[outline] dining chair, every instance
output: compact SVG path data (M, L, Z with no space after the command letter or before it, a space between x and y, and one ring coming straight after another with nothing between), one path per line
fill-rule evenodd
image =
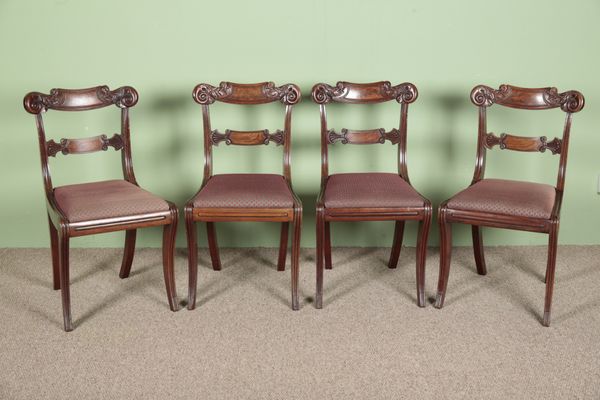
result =
M129 276L134 255L136 236L136 230L143 227L164 226L163 241L163 268L169 306L172 311L177 311L178 306L175 284L173 264L174 243L177 223L177 209L175 205L140 188L136 180L132 163L130 137L129 110L138 102L138 94L134 88L126 86L111 91L107 85L84 89L52 89L49 94L31 92L24 97L24 109L34 115L37 127L51 243L54 290L61 289L64 326L65 331L73 331L70 300L69 265L69 238L102 233L126 230L124 252L119 276L124 279ZM114 105L121 109L121 132L111 136L104 134L88 138L63 138L58 141L46 140L43 115L47 110L68 111L83 111L101 108ZM122 160L123 179L74 184L54 187L50 172L49 157L107 151L109 147L121 152Z
M320 106L321 136L321 187L316 206L317 227L316 272L316 308L322 308L323 286L323 263L328 270L332 268L330 222L355 221L395 221L395 230L388 267L396 269L402 245L405 221L419 221L416 262L417 305L421 307L425 306L424 282L427 241L432 212L431 203L414 189L409 180L406 161L408 105L416 100L418 95L417 88L409 82L393 86L387 81L371 83L362 83L339 82L334 86L323 83L316 84L312 90L312 99ZM364 145L371 144L383 144L387 141L398 145L398 173L359 173L329 174L328 159L328 147L336 143ZM355 130L344 128L338 132L328 128L326 105L330 103L369 104L386 102L396 100L400 105L400 121L398 129L394 128L388 131L383 128L364 130Z
M559 222L564 188L569 138L573 113L579 112L584 106L584 96L578 91L559 93L555 87L537 88L524 88L508 85L501 85L498 90L480 84L471 91L471 100L479 109L479 120L476 165L471 185L439 206L439 222L441 241L440 269L435 307L443 308L449 274L451 253L451 223L471 224L475 263L479 275L487 274L481 231L482 226L545 233L549 235L547 264L545 279L546 286L544 311L542 322L544 326L550 326L551 306L555 274ZM549 152L553 155L559 155L557 182L555 186L545 184L512 180L484 178L487 150L496 146L501 149L525 152ZM558 108L567 113L561 138L556 137L549 141L546 136L528 137L506 133L496 134L487 130L487 108L494 104L511 108L527 110L546 110Z
M194 310L196 301L198 256L196 222L206 222L209 249L213 270L221 270L221 265L215 227L215 222L240 221L282 222L277 270L284 272L287 254L289 223L293 223L291 271L292 310L299 310L298 289L300 240L302 217L302 203L292 189L290 152L291 148L291 127L293 106L301 100L300 90L294 83L276 87L272 81L253 84L242 84L222 81L217 87L204 83L198 84L193 91L193 99L202 106L204 138L204 170L203 181L199 190L185 205L185 214L188 250L189 272L189 288L188 309ZM221 144L246 146L267 145L271 143L283 146L283 175L247 173L231 174L213 174L213 147ZM285 106L284 129L272 132L266 129L253 131L233 130L227 129L223 132L211 129L209 106L216 102L243 105L258 105L279 101Z

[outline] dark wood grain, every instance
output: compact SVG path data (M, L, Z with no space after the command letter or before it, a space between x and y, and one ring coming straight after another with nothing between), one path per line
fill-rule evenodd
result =
M560 154L562 145L562 141L558 138L548 141L545 136L535 137L529 137L519 136L503 133L497 136L493 133L486 133L484 144L487 149L491 149L495 146L498 145L500 149L505 149L524 152L544 152L549 149L552 154Z
M388 81L384 81L369 83L358 83L344 82L340 81L334 86L323 83L316 84L312 90L312 97L315 102L319 104L325 104L331 102L362 104L385 102L391 100L395 100L400 103L412 103L418 98L418 92L415 86L410 83L404 83L394 86Z
M208 105L218 101L226 103L247 105L256 104L264 104L279 101L286 105L290 105L297 104L301 98L300 90L297 85L288 84L277 87L273 82L265 82L253 84L242 84L230 82L222 82L216 87L206 83L202 83L196 86L193 92L193 97L196 102L203 105Z
M476 86L471 93L471 99L474 104L478 106L488 107L493 104L497 104L513 108L537 110L550 109L560 107L563 111L572 113L580 111L584 106L585 103L583 95L577 91L570 91L559 93L555 87L537 88L523 88L504 84L500 86L497 90L487 86L483 85Z
M243 131L226 129L224 134L215 129L211 133L211 140L213 145L217 146L221 141L228 145L267 145L272 142L276 143L278 145L283 145L285 141L285 136L283 131L277 129L274 133L270 133L268 129L253 131Z
M292 254L291 270L292 310L299 309L298 290L299 250L300 231L302 216L302 205L299 198L292 190L291 175L291 145L292 109L301 99L300 89L294 83L277 86L272 82L264 82L252 84L244 84L229 82L221 82L217 87L206 83L200 83L194 89L192 94L195 101L202 106L204 141L204 171L202 185L196 194L185 205L186 230L188 238L189 289L188 306L190 310L195 309L197 273L197 245L195 222L203 222L207 223L209 249L214 270L221 268L214 222L248 221L281 222L280 250L277 265L280 272L285 269L289 223L293 223ZM240 145L244 146L265 145L272 142L283 146L283 176L293 199L293 206L289 208L260 208L198 207L194 206L194 199L203 189L213 175L213 153L212 148L222 142L228 145ZM227 129L222 133L211 128L209 105L219 102L246 105L253 105L270 103L280 101L285 106L284 121L284 129L272 133L268 130L247 131Z
M107 151L108 147L112 147L117 151L123 149L123 141L121 135L115 134L109 139L106 134L88 138L74 139L62 138L58 144L52 139L47 142L47 148L48 156L55 157L59 152L65 155L70 154L82 154L100 151Z
M497 90L480 84L471 91L471 100L479 109L478 137L475 172L473 176L472 185L484 179L486 160L486 151L497 146L501 149L529 152L544 152L549 149L552 154L560 154L555 194L555 202L549 218L537 218L464 209L459 210L450 208L447 201L440 204L438 219L440 224L441 242L440 268L436 301L436 308L443 308L449 274L451 246L451 223L472 224L473 247L477 271L481 276L487 274L481 231L482 227L490 227L544 233L549 234L548 259L546 275L546 295L542 323L547 327L550 323L550 312L554 281L554 272L556 259L558 230L565 180L566 166L572 118L573 113L581 111L585 103L583 95L579 92L574 90L561 93L554 87L538 88L524 88L508 85L501 85ZM512 108L531 110L545 110L559 108L566 113L562 137L548 141L545 136L535 137L518 136L504 133L498 136L487 131L487 108L495 104Z
M428 233L431 217L431 204L427 199L423 199L423 207L371 208L342 208L328 209L325 205L323 198L329 177L329 157L328 146L335 143L364 145L371 144L382 144L388 141L398 145L398 175L410 185L406 157L408 105L416 100L418 96L417 88L412 83L404 83L394 86L388 81L369 83L353 83L340 81L334 86L321 82L312 87L312 100L319 104L321 128L321 187L316 206L317 228L316 259L317 276L315 308L323 308L323 268L331 269L330 223L350 221L395 221L396 225L395 237L388 265L393 268L397 263L400 252L402 234L405 220L419 221L417 268L417 305L425 307L424 282L424 273ZM400 126L389 131L384 129L358 130L343 129L338 133L332 129L328 129L327 106L330 102L360 104L374 104L394 100L400 103Z
M367 130L352 130L343 128L339 134L334 130L329 130L327 136L328 142L332 144L339 142L343 144L384 144L386 140L390 141L393 144L399 144L401 135L400 131L395 128L387 132L383 128Z
M170 211L130 215L118 215L100 220L92 220L70 221L60 208L54 196L54 188L47 159L58 154L80 154L107 150L109 146L121 151L123 178L132 184L137 185L132 163L130 137L129 108L134 106L138 100L138 92L131 87L125 86L112 91L106 85L85 89L52 89L49 94L31 92L24 97L23 103L26 111L35 115L42 172L50 230L54 284L55 289L61 288L64 323L64 328L67 332L73 329L71 310L69 279L69 240L73 237L123 230L127 231L120 275L123 279L129 275L134 254L136 229L140 228L165 225L169 233L165 241L163 264L166 272L172 269L173 255L174 226L177 221L177 208L170 203ZM49 110L68 111L81 111L97 109L112 105L121 109L121 132L110 137L103 135L81 139L62 139L58 142L47 140L44 125L43 114ZM175 297L174 286L169 283L168 298L172 310ZM171 279L170 271L165 277Z
M101 108L111 105L115 105L121 108L127 108L135 106L138 100L138 93L134 88L127 86L121 87L112 91L106 86L98 86L93 88L81 89L52 89L49 94L45 94L38 92L32 92L26 95L24 99L24 108L30 113L35 114L39 114L48 110L77 111L81 111Z

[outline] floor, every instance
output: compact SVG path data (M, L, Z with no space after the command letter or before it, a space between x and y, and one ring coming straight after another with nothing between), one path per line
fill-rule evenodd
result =
M276 272L277 249L222 249L223 271L209 270L206 250L201 250L197 310L169 311L162 276L160 249L138 249L130 278L121 281L118 276L121 253L118 249L73 249L71 256L72 301L75 331L63 333L60 293L52 290L49 249L0 249L0 399L379 399L600 399L600 246L560 246L559 251L551 328L541 327L546 247L491 247L486 250L488 276L476 275L471 248L458 248L454 251L445 308L438 310L431 306L437 281L439 250L429 248L426 289L429 304L423 310L415 304L415 248L403 248L397 270L385 267L389 249L363 248L336 248L333 254L334 269L325 272L324 309L316 310L313 305L315 280L314 249L303 250L300 281L301 309L295 313L290 309L289 270ZM187 270L184 250L178 250L176 262L178 291L183 306L187 295Z

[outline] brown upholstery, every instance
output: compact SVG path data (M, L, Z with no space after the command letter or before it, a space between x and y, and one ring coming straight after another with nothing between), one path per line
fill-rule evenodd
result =
M462 191L449 200L447 204L449 209L484 212L505 215L545 219L549 219L555 202L555 187L545 184L497 179L484 179Z
M272 174L224 174L222 175L214 175L196 196L193 200L193 207L198 208L293 208L293 198L289 188L283 176Z
M390 173L346 173L330 175L327 181L324 196L324 202L325 208L390 208L413 207L423 207L425 203L424 199L405 181L398 174Z
M89 183L69 185L55 188L54 192L57 204L66 215L69 222L77 222L138 215L150 213L162 212L169 213L169 206L167 202L139 187L124 180L111 180Z

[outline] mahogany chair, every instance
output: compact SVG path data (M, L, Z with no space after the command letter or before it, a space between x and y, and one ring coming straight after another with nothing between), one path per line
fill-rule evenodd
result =
M24 99L24 108L30 113L35 115L37 126L51 242L53 273L53 286L55 290L61 289L64 325L65 332L73 330L70 302L69 271L69 239L74 237L122 230L126 230L124 252L119 276L126 279L129 275L134 255L137 228L164 225L163 244L163 269L169 306L172 311L177 311L178 306L175 284L173 264L174 243L177 223L177 209L175 205L144 190L138 186L132 165L129 120L129 109L138 102L138 94L134 88L126 86L112 91L105 85L92 88L75 90L65 89L52 89L49 94L34 92L27 94ZM53 140L46 140L42 114L48 110L79 111L98 109L114 104L121 109L121 134L116 133L110 137L104 134L84 139L61 139L58 143ZM112 146L116 151L121 150L124 179L103 181L53 187L49 166L49 157L56 157L59 153L65 155L105 151Z
M284 271L287 253L289 223L293 222L294 230L292 242L291 278L292 310L299 310L298 291L300 239L302 218L302 203L292 190L290 157L291 139L291 125L292 109L301 99L300 89L295 84L287 84L277 87L272 81L254 84L241 84L222 81L218 87L203 83L196 86L193 91L193 99L202 106L204 134L204 176L200 190L188 201L185 207L186 228L189 254L189 290L188 309L194 309L196 301L198 254L197 243L196 221L206 222L209 248L213 269L220 271L221 267L214 222L225 221L248 221L281 222L280 248L277 267L278 271ZM223 174L213 175L212 156L212 146L218 146L222 141L227 145L240 145L244 146L267 145L272 142L278 145L283 145L283 175L271 174ZM284 131L269 132L269 130L243 131L226 129L224 133L211 129L209 106L216 101L226 103L244 105L257 105L279 101L285 105Z
M549 327L554 279L560 212L565 181L565 175L572 114L581 110L584 106L584 96L576 91L558 92L556 88L523 88L502 84L498 90L481 85L475 87L471 93L471 100L479 109L479 121L476 165L473 179L471 185L440 205L439 218L441 237L441 251L439 279L435 307L442 308L445 296L449 274L451 250L451 223L471 224L475 260L478 274L485 275L486 269L481 232L482 226L537 232L549 234L549 247L545 280L546 286L543 325ZM560 154L557 182L556 187L544 184L498 179L484 179L486 150L497 145L502 149L526 152L544 152L548 149L553 155ZM517 109L534 110L546 110L560 107L566 114L562 137L548 141L546 137L526 137L503 133L498 136L486 130L486 109L494 104Z
M330 223L340 221L395 221L395 230L391 253L388 264L389 268L396 268L401 249L405 222L412 220L419 221L416 264L417 304L421 307L425 306L424 284L427 241L432 212L430 201L419 194L410 184L406 165L407 123L408 105L416 100L418 95L417 89L412 83L403 83L393 87L388 81L362 84L339 82L334 86L322 83L315 85L312 90L312 100L320 105L321 135L321 190L316 204L317 222L317 259L316 308L322 308L323 286L323 262L328 270L332 268L330 231ZM328 175L328 146L338 142L345 144L383 144L386 140L398 145L398 173L353 173ZM399 129L388 130L382 129L361 130L341 129L341 133L328 129L326 109L326 105L331 102L361 104L368 104L384 102L394 100L401 104Z

